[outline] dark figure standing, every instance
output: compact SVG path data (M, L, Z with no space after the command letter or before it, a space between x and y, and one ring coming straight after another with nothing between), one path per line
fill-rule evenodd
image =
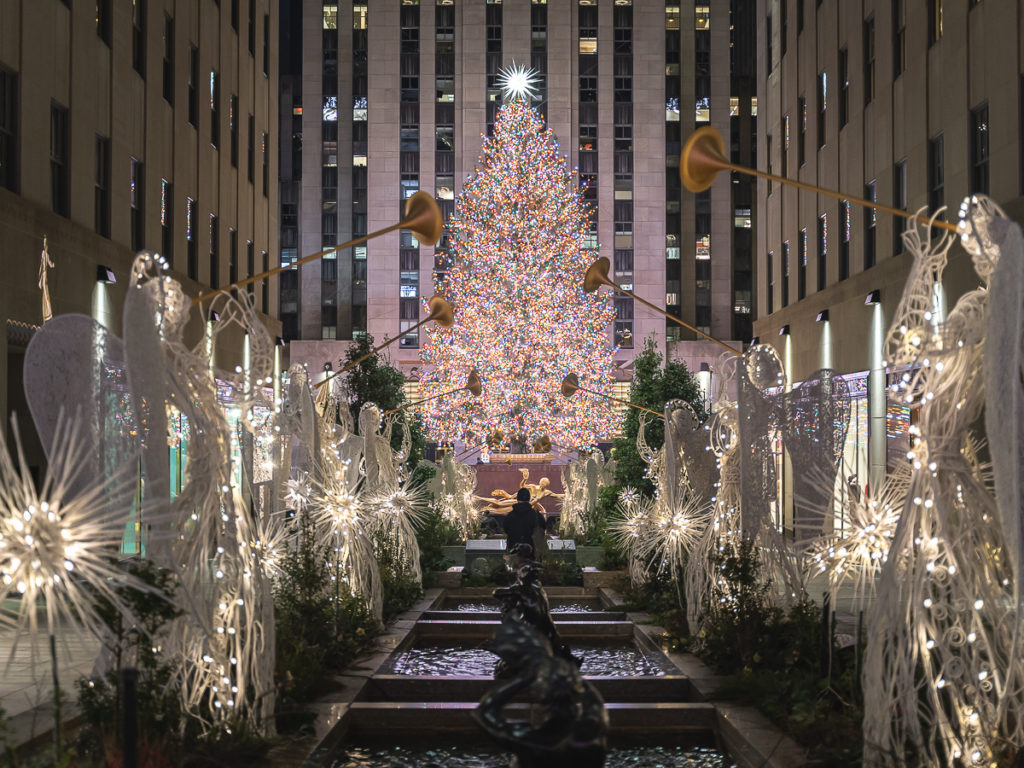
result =
M533 547L533 535L538 526L542 531L546 524L545 517L530 504L530 491L526 488L519 488L516 497L517 501L502 521L502 525L507 537L507 550L511 551L516 544L529 544Z

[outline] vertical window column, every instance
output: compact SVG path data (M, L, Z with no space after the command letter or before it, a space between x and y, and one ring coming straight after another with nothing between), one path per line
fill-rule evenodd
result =
M94 203L94 229L96 233L104 237L110 238L110 185L111 171L110 138L97 136L95 151L95 180Z
M874 266L876 262L876 243L877 209L864 209L864 231L865 236L863 262L863 269L868 269ZM872 181L865 185L864 199L877 203L876 181Z
M196 217L196 201L190 197L186 201L186 218L185 222L186 230L187 258L187 274L190 279L194 280L198 280L198 259L195 215Z
M367 161L368 89L368 35L367 31L368 5L364 2L353 4L352 37L352 90L353 98L351 162L352 166L351 181L352 211L351 230L354 238L367 234L367 186L368 172ZM366 245L353 247L351 314L352 337L356 340L367 333L367 278Z
M323 4L322 44L323 58L322 62L321 159L321 247L326 249L336 245L338 241L338 106L338 61L339 39L337 5L332 2ZM321 273L320 310L322 339L335 339L337 335L337 252L326 253L320 263Z
M790 249L790 244L788 240L783 242L782 253L781 298L781 305L784 309L789 303Z
M420 114L419 100L420 8L417 0L403 0L400 12L401 37L400 56L401 80L400 106L400 197L402 210L397 213L403 216L405 203L419 190ZM399 237L399 332L404 334L399 343L402 348L414 348L419 346L419 330L406 333L417 321L419 314L419 243L410 231L401 229Z
M893 203L894 207L905 210L907 206L907 177L906 158L895 163L893 181ZM904 217L893 216L893 253L898 254L903 252L903 240L902 235L908 222Z
M69 193L69 139L68 110L55 102L51 102L50 130L51 207L54 212L66 217L70 216Z
M18 187L16 174L18 109L17 86L17 74L0 66L0 186L16 192Z
M219 223L216 214L210 214L209 221L209 242L210 264L210 287L214 289L219 288Z
M827 263L828 233L827 214L821 214L818 219L817 242L818 247L817 252L817 290L821 291L825 289L827 282Z
M613 56L614 89L613 94L614 140L614 255L615 281L625 289L632 290L634 282L633 224L634 220L633 194L633 9L630 0L620 0L613 8L614 51ZM618 346L628 349L634 347L633 298L617 297L615 301L616 313L614 340Z
M161 254L166 260L169 266L173 266L173 184L166 179L161 178L161 205L160 210L161 232Z
M144 172L143 163L132 156L129 161L130 244L133 251L142 250L145 246L144 219Z
M711 233L711 193L709 189L695 195L695 249L694 253L695 295L695 326L705 333L711 333L711 297L712 279L710 237ZM711 57L710 6L706 3L695 5L694 30L694 67L695 121L698 127L710 123L710 111L711 79L710 75Z
M532 100L532 106L538 110L542 115L546 115L547 97L547 0L531 0L531 68L537 73L537 81L535 86L538 96Z
M848 278L850 274L850 252L851 230L851 218L850 205L849 201L843 200L840 205L840 215L842 219L842 230L840 234L839 275L839 280L844 280Z
M666 206L665 210L666 234L665 249L666 271L666 311L677 316L682 315L680 246L681 240L681 185L678 169L681 149L680 100L681 76L681 38L680 9L677 2L670 0L665 9L665 108ZM679 328L673 323L666 323L666 335L668 339L679 339Z
M583 200L587 204L589 216L589 227L584 246L593 250L596 258L598 246L597 176L598 168L598 59L597 54L598 10L596 5L586 4L581 0L578 5L578 51L579 149L578 153L579 179Z
M503 41L502 36L503 8L500 0L486 0L486 60L485 64L486 106L486 136L492 136L494 124L497 116L497 112L502 102L502 92L498 82L499 72L502 66L502 49Z
M802 300L806 295L806 281L808 250L807 233L806 227L800 230L798 239L799 249L797 299Z
M988 194L989 190L989 111L987 101L971 110L970 159L970 193L975 194Z
M435 126L435 195L442 213L444 227L441 238L434 251L434 278L439 289L443 284L446 272L452 265L447 224L454 210L455 181L454 177L455 135L455 13L454 0L435 0Z

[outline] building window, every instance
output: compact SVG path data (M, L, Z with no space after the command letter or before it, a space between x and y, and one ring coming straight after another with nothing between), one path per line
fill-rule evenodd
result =
M767 314L772 314L774 310L774 253L769 251L767 257L767 287L766 298Z
M165 15L164 34L164 45L162 75L163 98L173 106L174 102L174 19L169 15Z
M161 179L161 206L160 210L161 230L161 255L167 260L168 264L173 266L173 184L165 179Z
M195 200L192 198L187 198L186 203L186 233L187 255L187 274L190 279L194 280L198 280L198 265L197 242L195 227Z
M842 230L840 234L839 275L839 280L844 280L848 278L850 273L850 248L851 226L851 214L849 201L843 200L840 205L840 214L842 218Z
M943 35L943 0L927 0L928 24L928 32L929 46L939 41Z
M894 167L894 182L893 193L894 207L905 210L907 206L907 183L906 158L896 163ZM902 234L906 227L907 219L896 216L893 223L894 240L893 253L898 254L903 252L903 241Z
M145 78L146 50L146 0L131 0L132 4L132 57L133 67L141 76Z
M238 243L237 230L233 228L229 228L229 266L228 284L232 285L238 281Z
M269 312L269 278L264 277L260 282L261 286L261 301L260 308L265 314ZM267 251L261 251L262 263L261 273L269 272L269 257Z
M239 0L231 0L230 9L230 22L234 31L237 32L239 27Z
M211 70L210 75L210 105L211 127L211 143L214 148L218 147L220 135L219 100L219 78L216 71Z
M875 25L873 16L863 21L863 33L864 105L868 104L874 99L875 93Z
M822 148L825 143L826 115L827 103L827 74L823 70L818 76L817 103L817 145L818 149Z
M780 0L780 54L783 58L786 55L788 47L788 10L789 0Z
M849 95L849 87L848 50L845 48L841 48L838 53L839 85L839 128L844 128L848 121Z
M104 237L110 238L110 180L111 172L110 139L97 135L95 149L95 179L94 202L94 229L96 233Z
M140 251L145 247L144 226L144 172L143 163L134 157L129 157L129 166L130 245L133 251Z
M68 110L52 102L51 107L50 163L51 171L51 204L54 212L66 217L70 216L69 203L69 141Z
M803 96L798 99L798 114L797 119L799 120L797 153L798 151L798 167L804 165L806 158L805 150L806 144L807 118L807 109L806 100Z
M975 194L988 194L989 190L989 118L987 101L971 110L971 121L970 154L971 159L970 174L970 193Z
M250 55L255 56L256 25L255 6L255 0L249 0L248 29L248 48Z
M773 33L772 14L768 13L766 17L765 29L766 33L766 43L765 47L766 53L766 75L772 71L774 65L773 58L773 52L772 37Z
M111 42L111 0L96 0L95 10L96 16L96 31L99 38L109 47Z
M893 0L892 4L893 24L893 55L894 79L900 76L906 68L906 16L904 0Z
M798 35L803 31L804 25L804 0L795 0L797 13L797 33Z
M209 238L210 268L210 286L213 290L219 288L219 223L216 215L210 213Z
M944 204L944 158L943 135L941 133L930 139L928 145L928 200L931 213L937 212Z
M827 261L828 233L827 214L823 214L818 217L817 246L817 290L821 291L825 289L827 281Z
M0 66L0 187L17 192L16 160L17 156L16 148L17 140L17 74Z
M864 211L864 226L865 234L863 266L865 270L874 266L876 262L876 243L877 209L871 208ZM874 180L865 185L864 198L872 202L877 202L876 185Z
M269 187L269 148L268 144L269 138L267 133L263 131L262 136L261 150L262 160L262 193L264 197L268 197Z
M262 70L265 77L269 77L269 50L270 30L269 15L265 14L263 17L263 35L262 58Z
M250 183L254 183L255 169L255 128L254 117L251 113L248 117L247 154L247 178Z
M784 138L782 156L782 176L788 178L789 174L788 172L790 141L790 118L788 114L783 118Z
M188 122L194 127L198 127L198 108L199 102L198 98L199 86L199 52L197 46L190 46L189 71L187 91Z
M781 306L784 307L788 306L789 300L789 277L790 255L790 244L788 240L783 243L782 254L781 297Z
M808 250L808 246L807 229L800 229L798 241L799 249L798 260L798 276L797 297L799 301L806 297L806 281Z
M773 164L773 144L771 135L767 133L766 140L767 174L774 175ZM773 191L773 182L770 178L766 180L767 190L767 195L771 195Z
M238 96L232 95L229 100L229 124L230 146L230 158L232 167L237 168L238 164Z

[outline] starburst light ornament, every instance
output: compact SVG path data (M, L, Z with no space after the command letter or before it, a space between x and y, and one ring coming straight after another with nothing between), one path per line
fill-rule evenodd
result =
M510 66L499 70L499 82L506 98L526 100L531 100L540 97L535 85L540 81L535 70L513 62Z

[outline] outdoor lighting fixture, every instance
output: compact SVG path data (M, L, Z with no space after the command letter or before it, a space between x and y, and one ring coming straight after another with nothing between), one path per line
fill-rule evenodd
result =
M790 335L790 324L786 324L781 327L779 331L779 335L782 336Z
M211 322L218 322L220 318L219 312L212 310L210 311L209 320Z
M703 361L700 365L699 371L702 372L710 372L710 368L708 363Z
M829 309L824 309L819 312L816 317L816 322L829 322Z
M323 364L323 371L329 371L333 370L333 363L330 361L328 361Z
M116 284L116 276L112 269L103 265L97 265L97 282L108 284Z
M286 345L286 343L283 337L276 337L276 341L277 345L282 346L282 347Z
M875 289L868 293L865 299L865 305L877 304L880 303L880 289Z
M753 336L750 343L751 346L755 346L759 344L760 342L759 336Z

